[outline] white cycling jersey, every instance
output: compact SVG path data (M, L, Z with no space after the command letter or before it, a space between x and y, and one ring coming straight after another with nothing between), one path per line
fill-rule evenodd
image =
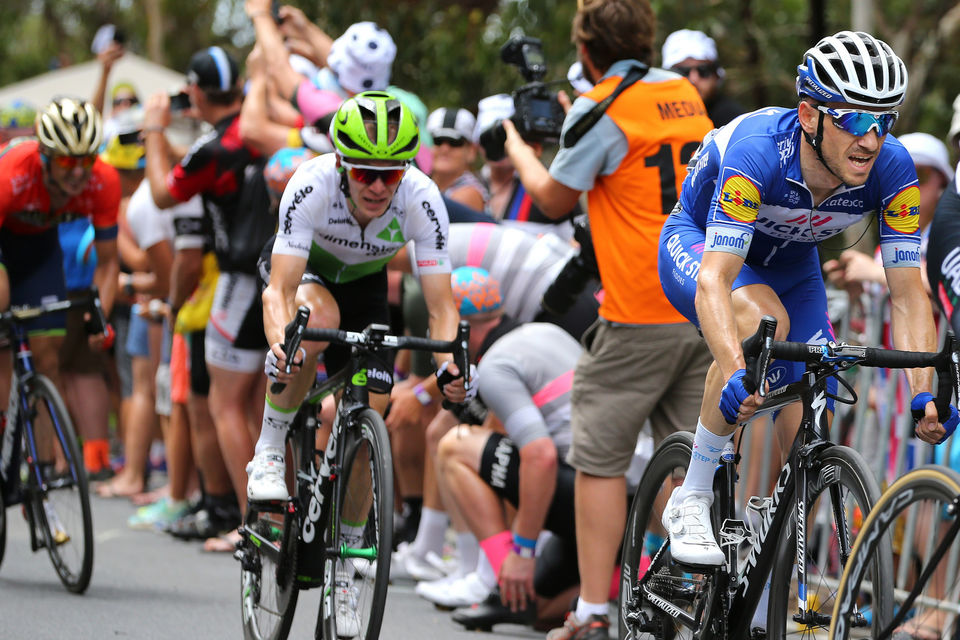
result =
M449 273L451 269L448 257L448 215L437 186L429 177L414 167L407 170L386 212L362 229L349 211L347 201L340 187L341 174L337 171L335 154L327 154L310 160L299 167L291 178L283 194L279 209L279 225L272 253L307 257L310 268L330 282L338 283L347 282L380 271L393 256L409 241L413 241L416 250L418 271L422 274Z

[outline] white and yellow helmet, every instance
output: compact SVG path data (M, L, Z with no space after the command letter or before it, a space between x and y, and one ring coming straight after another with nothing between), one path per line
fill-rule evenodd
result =
M73 156L91 155L97 152L101 143L103 127L101 116L95 107L90 103L80 99L65 97L55 99L38 113L36 119L36 134L40 144L47 152Z

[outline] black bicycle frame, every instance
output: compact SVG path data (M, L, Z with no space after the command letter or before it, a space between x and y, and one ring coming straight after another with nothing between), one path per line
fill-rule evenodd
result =
M792 512L804 515L807 498L807 472L809 461L819 450L833 445L829 439L829 426L826 408L827 394L826 373L832 368L809 363L802 380L769 392L753 419L779 410L798 401L802 402L803 414L799 430L785 465L781 469L773 494L770 510L760 523L755 542L746 560L747 568L743 575L738 575L738 557L736 545L726 545L728 571L719 569L714 572L714 580L726 576L726 581L714 594L713 601L706 603L708 619L717 614L727 618L727 635L734 638L749 637L749 628L755 608L772 568L779 540ZM737 459L722 462L715 481L715 489L719 491L718 504L722 527L746 529L744 522L735 519L734 507ZM804 597L806 586L805 556L806 518L797 517L797 547L800 615L805 614ZM647 589L649 574L641 580L640 587L649 601L673 616L684 625L696 631L700 622ZM849 554L850 540L842 539L841 544L841 558L845 561ZM707 625L700 631L702 640L713 638L711 625ZM836 505L840 493L831 491L835 511L842 519L842 509ZM725 611L717 611L720 597L729 603ZM772 534L772 543L765 544ZM725 587L727 594L720 593ZM656 556L663 552L664 545Z

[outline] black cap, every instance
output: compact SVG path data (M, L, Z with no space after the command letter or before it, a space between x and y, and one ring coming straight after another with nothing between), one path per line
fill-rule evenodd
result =
M213 46L195 53L190 61L187 72L188 83L195 84L201 89L207 91L228 91L233 88L237 81L239 73L239 69L237 63L225 50L218 46Z

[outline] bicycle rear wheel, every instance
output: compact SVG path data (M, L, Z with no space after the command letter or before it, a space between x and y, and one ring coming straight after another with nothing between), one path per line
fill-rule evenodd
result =
M30 460L26 491L31 504L32 517L40 535L40 540L47 550L53 565L63 585L73 593L83 593L89 585L93 567L93 529L87 479L84 464L72 422L59 394L50 380L41 375L36 375L31 382L32 392L28 400L28 410L35 442L50 441L64 460L55 462L46 458L47 453L38 450L39 460ZM31 455L28 446L23 453Z
M661 524L661 513L674 488L682 483L692 453L693 433L677 432L664 439L650 460L635 494L627 521L621 557L621 571L618 607L620 640L648 638L694 638L697 628L707 624L721 625L724 621L722 614L709 619L721 595L713 574L690 573L691 569L680 569L672 563L666 533ZM683 624L676 612L685 617L688 624ZM721 638L719 627L713 630Z
M298 593L295 580L297 538L296 533L297 524L295 516L284 507L282 512L259 511L251 506L248 511L243 544L241 548L241 600L244 638L248 640L284 640L288 636L295 612Z
M328 529L329 548L335 551L326 559L324 596L321 601L321 624L324 639L355 638L374 640L379 637L388 587L392 540L393 480L392 461L387 431L381 416L371 409L363 409L355 424L346 426L342 433L343 464L335 486L335 503Z
M242 534L243 540L237 555L241 563L241 600L244 640L285 640L289 633L295 613L299 590L296 582L299 520L291 503L280 503L270 509L249 503ZM286 463L299 470L301 452L314 450L313 431L294 428L293 457Z
M857 599L869 577L869 568L877 555L892 549L896 557L894 594L896 610L906 609L903 621L897 628L914 637L956 638L960 629L960 542L957 534L960 503L960 475L946 467L928 465L914 470L900 478L883 494L866 520L853 548L851 559L844 571L834 606L830 637L840 640L852 637L879 638L894 616L865 620L856 609ZM909 605L905 599L919 583L918 595ZM919 579L929 571L930 575L924 580ZM939 558L933 555L939 549Z
M841 548L849 555L855 537L865 517L879 498L879 488L872 472L858 451L842 446L832 446L818 453L815 468L808 470L805 558L806 575L805 620L797 620L794 616L800 613L798 586L796 574L797 542L796 514L791 515L785 528L788 535L780 542L771 575L767 625L767 638L804 637L826 637L839 583L844 567ZM892 559L888 552L875 555L867 569L870 587L858 595L862 607L877 616L886 616L892 609Z

